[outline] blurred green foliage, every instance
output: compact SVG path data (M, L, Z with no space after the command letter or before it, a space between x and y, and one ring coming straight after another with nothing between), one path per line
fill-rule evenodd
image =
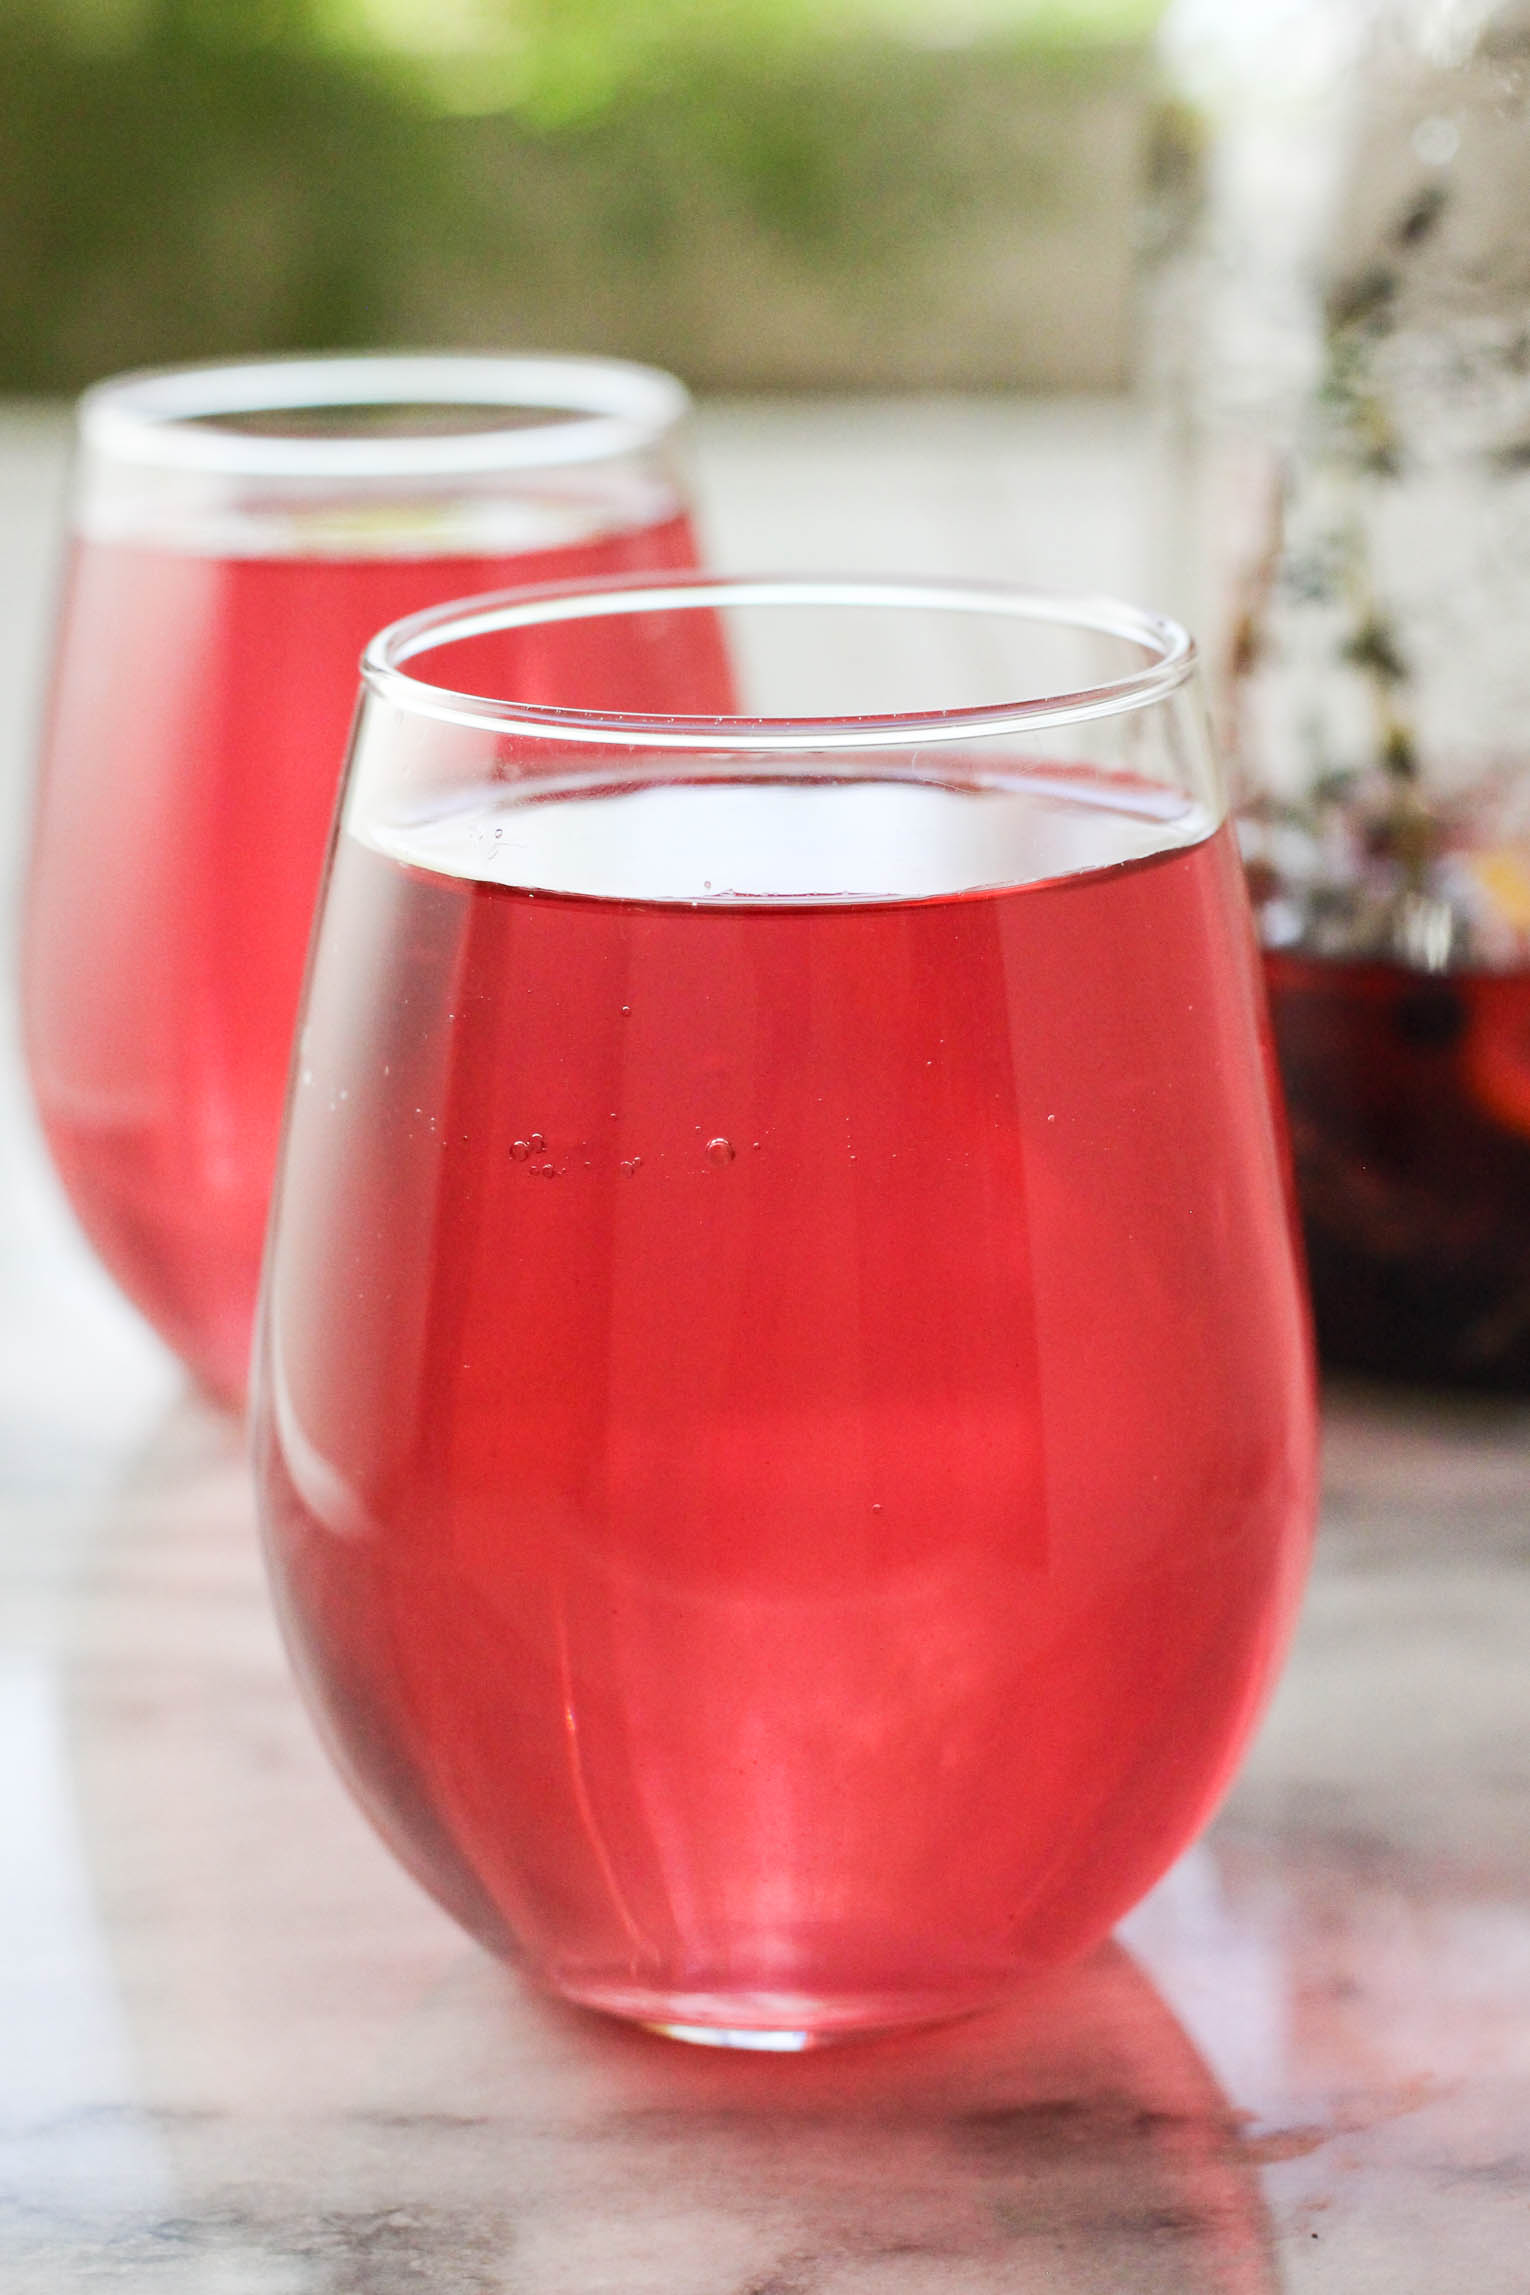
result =
M310 0L302 10L313 38L354 53L400 61L419 95L453 112L503 109L544 128L586 122L656 92L696 86L715 68L769 70L855 41L941 47L990 41L1076 56L1091 47L1142 38L1161 12L1162 0Z
M0 384L24 390L71 388L105 366L239 348L366 340L387 300L389 277L440 195L437 157L389 83L353 64L252 33L303 13L288 0L80 0L39 0L24 8L13 3L0 22Z
M1119 79L1156 0L2 0L0 33L0 387L51 392L123 365L246 350L387 342L441 332L529 334L683 360L684 296L664 272L704 209L721 211L807 264L840 266L850 295L895 275L951 216L995 197L1046 200L1056 185L1007 135L1004 108L1018 68L1075 85Z

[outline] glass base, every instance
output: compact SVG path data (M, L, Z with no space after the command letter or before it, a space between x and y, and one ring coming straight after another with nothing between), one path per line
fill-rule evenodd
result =
M993 2005L1003 1989L990 1986L980 1991L896 1991L823 1997L793 1993L658 1993L638 1987L554 1983L556 1991L570 2002L689 2045L764 2053L795 2054L838 2043L877 2038L962 2020Z
M816 2047L826 2039L850 2037L846 2034L821 2035L804 2029L739 2027L715 2025L651 2022L642 2027L661 2036L690 2044L709 2047L773 2053L799 2053Z

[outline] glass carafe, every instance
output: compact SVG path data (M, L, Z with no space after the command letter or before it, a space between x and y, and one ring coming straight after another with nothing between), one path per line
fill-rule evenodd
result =
M1177 457L1184 543L1179 603L1207 634L1288 1096L1320 1340L1328 1362L1384 1374L1530 1391L1530 604L1530 6L1504 0L1271 1L1218 28L1202 1L1170 11L1164 50L1179 89L1177 201L1159 197L1159 258L1149 278L1149 370Z

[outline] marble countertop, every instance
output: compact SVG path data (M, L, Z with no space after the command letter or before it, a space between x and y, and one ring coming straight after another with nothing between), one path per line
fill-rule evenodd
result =
M1325 1508L1313 1582L1292 1663L1251 1759L1217 1822L1100 1954L999 2011L944 2032L776 2059L689 2050L539 2000L465 1941L390 1862L329 1772L289 1686L262 1588L238 1432L196 1399L85 1254L49 1177L20 1091L8 1005L0 1051L0 2284L12 2295L96 2288L171 2295L995 2295L1007 2291L1530 2295L1530 1410L1345 1391L1328 1398ZM700 465L717 553L733 563L966 567L1076 585L1143 588L1139 466L1129 422L1110 406L708 407L699 428ZM14 894L28 724L48 609L64 429L46 408L0 416L0 849L6 903Z

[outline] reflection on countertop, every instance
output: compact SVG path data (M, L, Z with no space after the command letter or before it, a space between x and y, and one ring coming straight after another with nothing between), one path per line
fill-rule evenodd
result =
M194 1399L173 1399L109 1485L80 1495L73 1535L43 1549L17 1517L5 1556L7 1637L0 1693L6 1951L0 1962L0 2247L10 2288L247 2289L250 2295L386 2295L396 2287L682 2295L965 2295L966 2289L1520 2289L1530 2186L1530 1560L1524 1415L1344 1397L1331 1405L1329 1522L1293 1667L1250 1765L1219 1822L1103 1951L994 2013L946 2030L784 2060L687 2050L545 2002L466 1943L396 1869L334 1782L290 1689L261 1582L246 1472L235 1430Z
M7 1672L5 1770L26 1787L10 1824L13 2011L5 2088L11 2266L41 2287L104 2271L111 2285L312 2291L404 2287L647 2290L1038 2287L1253 2291L1277 2286L1257 2168L1264 2154L1142 1965L1116 1944L996 2012L947 2030L783 2061L688 2050L543 2001L465 1942L395 1871L327 1773L287 1682L260 1581L245 1473L233 1431L193 1402L175 1404L107 1499L50 1640Z

